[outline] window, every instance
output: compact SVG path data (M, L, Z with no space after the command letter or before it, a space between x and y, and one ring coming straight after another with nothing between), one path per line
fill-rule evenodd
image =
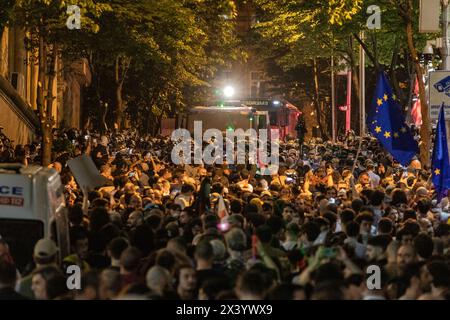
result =
M265 94L264 79L264 73L261 71L252 71L250 74L250 79L251 97L254 98L260 97L264 95Z
M11 252L19 271L23 271L27 265L31 262L32 259L34 246L38 240L44 237L44 225L42 221L33 220L11 219L0 219L0 233L4 239L9 245Z
M231 80L231 73L233 72L229 71L225 71L223 77L225 81L227 81Z
M259 85L260 83L259 88L259 95L262 97L264 97L266 93L266 83L264 82L260 82Z
M256 85L252 85L251 88L251 97L254 98L258 96L258 87Z
M253 81L257 81L262 80L262 73L258 71L252 71L251 74L251 80Z

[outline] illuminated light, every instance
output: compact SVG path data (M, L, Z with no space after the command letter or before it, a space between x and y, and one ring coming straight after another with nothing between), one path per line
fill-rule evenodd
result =
M226 86L223 91L225 97L230 97L234 96L235 92L235 89L231 86Z
M280 101L276 100L272 102L274 103L273 104L277 106L280 105Z
M232 126L228 126L227 129L229 131L233 131L233 127Z
M312 116L315 114L313 110L310 114Z

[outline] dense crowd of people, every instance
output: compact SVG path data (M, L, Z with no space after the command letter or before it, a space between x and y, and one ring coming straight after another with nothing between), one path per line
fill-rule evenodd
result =
M437 203L430 179L430 171L415 158L407 168L403 167L382 150L376 140L351 136L335 145L315 138L300 147L297 141L280 142L280 167L278 173L263 177L256 166L224 164L208 165L174 165L171 160L172 143L170 138L143 136L132 130L102 135L74 130L54 131L54 168L60 173L69 214L71 254L58 263L58 248L53 240L43 239L36 243L32 264L20 274L6 253L7 243L0 244L0 298L59 299L193 299L220 300L224 299L375 300L441 300L450 298L450 195ZM85 153L90 155L100 172L109 181L103 186L92 191L79 186L67 165L67 160ZM39 143L15 147L3 137L0 152L0 162L39 163ZM66 269L75 263L82 269L81 290L68 290L66 283ZM371 285L373 272L368 272L369 265L377 271L379 284Z

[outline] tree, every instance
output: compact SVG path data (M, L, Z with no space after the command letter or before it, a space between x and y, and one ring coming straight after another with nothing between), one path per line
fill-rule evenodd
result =
M332 56L339 56L347 61L352 69L356 69L355 48L348 25L360 11L362 1L325 1L321 0L309 1L289 0L270 2L261 0L256 2L264 12L259 22L255 28L259 35L257 46L260 52L265 52L267 60L274 59L286 71L296 68L302 64L312 69L311 86L312 90L305 91L313 102L315 107L318 124L323 137L327 139L328 133L326 127L328 111L323 106L320 95L322 90L321 85L326 88L326 92L330 95L330 89L328 85L323 85L324 81L319 81L320 75L325 72L330 74L331 66L329 62ZM356 76L356 72L352 73Z
M413 8L418 8L417 3L412 0L390 0L390 3L396 8L404 23L405 32L407 40L408 49L412 59L415 72L417 76L419 85L419 94L421 103L422 121L422 125L420 129L421 140L420 147L420 157L422 165L425 166L430 167L431 135L431 128L429 116L429 112L427 99L425 91L425 85L423 81L423 75L424 73L420 64L416 47L417 45L414 40L414 34L417 29L418 24L417 22L418 12Z
M37 97L37 104L41 126L42 144L42 163L45 167L51 163L52 139L52 129L55 123L52 113L53 102L55 98L53 95L53 85L57 69L57 60L61 58L61 52L65 49L72 47L72 41L73 31L68 29L66 24L67 20L66 5L66 1L48 0L19 0L15 2L14 13L14 25L23 28L27 31L27 38L25 39L28 49L32 51L34 59L38 61L39 72L38 76ZM85 32L93 31L97 30L95 24L91 17L99 14L103 11L108 9L107 5L101 4L88 0L78 2L83 17L82 22Z
M4 28L8 23L10 20L12 9L14 5L15 0L0 0L0 38L1 38Z
M224 16L234 17L233 1L223 0L219 1L213 0L198 1L194 0L178 1L169 0L155 1L140 0L132 1L115 0L110 2L112 10L99 18L100 31L92 36L87 45L88 57L93 73L93 80L88 96L90 103L98 109L101 101L106 101L115 107L108 111L119 127L123 127L127 116L132 124L146 132L156 132L163 117L176 114L197 99L201 99L204 95L203 88L208 88L208 80L212 78L219 67L233 56L235 45L232 21ZM109 92L111 87L115 88L113 97Z
M421 128L421 160L424 165L429 164L430 132L424 86L421 75L423 75L416 48L424 46L426 40L435 35L422 35L417 32L418 20L418 0L349 1L343 0L324 1L320 0L307 1L293 0L287 0L272 2L257 0L264 13L262 22L258 24L256 29L262 37L265 47L268 40L272 41L271 50L266 50L268 56L275 57L279 65L286 69L291 69L300 64L308 64L312 57L319 59L328 59L333 55L345 60L353 72L353 82L359 97L359 80L357 74L358 62L356 58L356 48L355 41L362 45L369 58L368 65L373 67L375 72L385 70L390 76L394 90L403 106L410 104L409 91L414 79L419 75L420 92L422 104L422 112L425 116L424 124ZM367 16L365 10L371 5L377 5L381 8L382 26L380 30L367 30L366 25ZM361 39L359 35L360 31L364 31L366 35L365 39Z

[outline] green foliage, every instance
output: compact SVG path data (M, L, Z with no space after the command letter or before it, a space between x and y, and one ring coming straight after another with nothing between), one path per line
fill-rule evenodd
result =
M107 102L111 106L115 106L115 87L120 91L132 121L142 121L138 114L144 112L156 117L165 117L192 104L207 93L208 83L215 75L218 69L238 56L234 19L236 15L236 7L233 0L91 0L75 1L81 9L81 30L69 30L66 26L67 16L66 9L73 1L51 0L17 0L14 12L14 24L28 29L27 47L37 53L39 36L43 36L52 49L56 45L64 60L68 62L81 58L88 59L93 77L92 88L87 91L86 98L91 108L99 111L87 110L88 114L100 117L100 101ZM118 111L110 108L111 116Z
M233 18L236 13L233 1L204 0L200 1L191 0L181 1L166 0L158 1L141 1L132 2L126 1L114 1L112 13L104 18L99 36L101 40L95 39L105 53L101 57L121 53L131 58L132 62L125 83L125 95L128 107L128 113L132 121L143 121L147 117L138 117L141 112L159 118L169 116L193 103L193 93L201 94L208 86L208 80L212 79L219 67L226 64L235 54L236 41L233 34L234 26L232 21L223 17ZM120 34L118 41L111 43L110 39L116 38ZM113 59L105 59L106 64Z
M0 0L0 38L1 36L4 28L8 23L10 19L12 9L14 5L15 0Z

